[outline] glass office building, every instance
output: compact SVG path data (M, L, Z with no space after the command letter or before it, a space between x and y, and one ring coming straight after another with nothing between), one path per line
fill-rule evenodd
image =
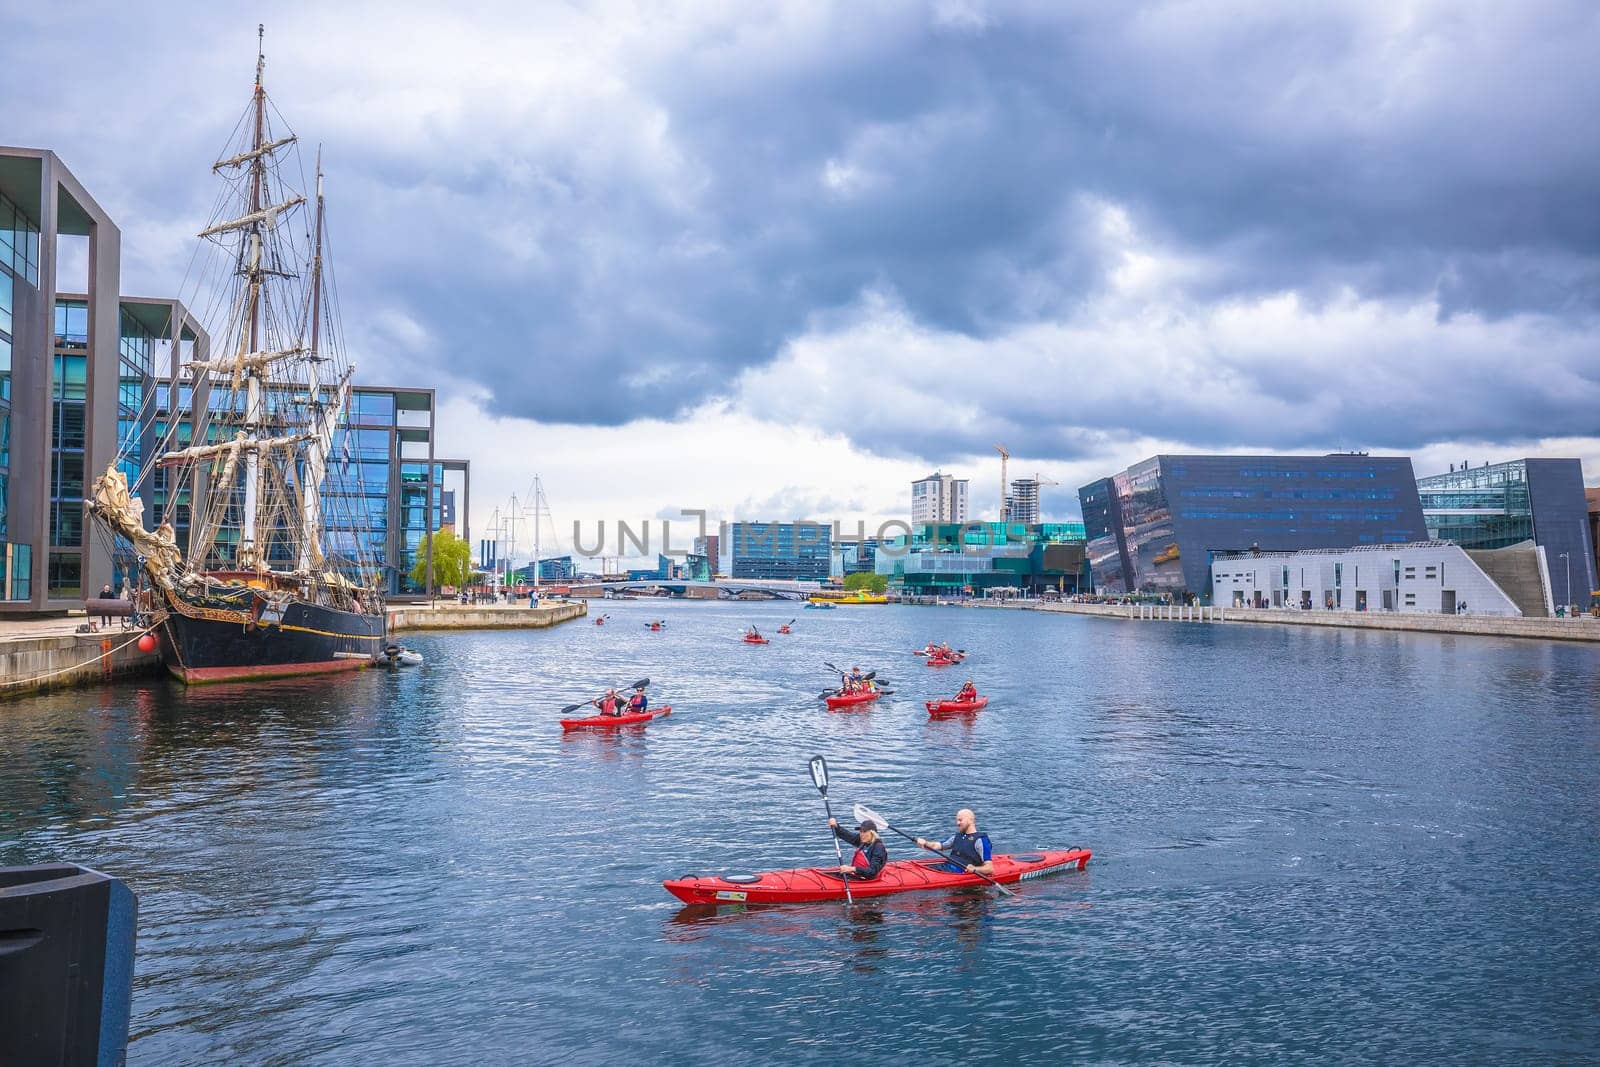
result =
M730 571L733 578L825 581L829 576L831 557L831 528L823 523L736 522L728 526Z
M1595 570L1595 548L1590 530L1581 463L1578 459L1522 459L1455 470L1418 479L1417 486L1429 537L1473 549L1493 549L1531 541L1544 549L1552 594L1558 603L1587 603L1589 593L1600 587ZM1573 595L1567 596L1569 582Z
M423 555L427 536L449 524L461 538L471 541L466 511L470 504L470 469L467 461L438 459L434 455L434 391L358 385L352 389L346 428L336 435L326 487L328 542L332 550L349 559L366 557L378 567L381 587L391 596L422 595L425 583L415 580L413 570ZM447 491L452 503L461 500L460 514L446 508L447 480L456 479L460 489Z
M878 548L875 563L877 572L889 578L892 587L904 594L926 596L981 596L990 590L1014 590L1037 594L1049 591L1071 594L1088 589L1089 574L1085 563L1083 524L1075 522L1033 524L992 522L971 522L960 524L925 524L908 536L891 537Z
M1166 596L1209 596L1211 561L1218 554L1253 550L1286 551L1422 541L1426 535L1410 459L1341 453L1323 456L1156 456L1078 490L1088 540L1087 555L1096 592Z
M27 539L12 540L20 530L13 530L9 520L11 500L12 383L13 377L14 337L18 325L16 312L19 286L38 287L39 227L11 198L0 191L0 601L29 601L33 595L32 578L34 544Z

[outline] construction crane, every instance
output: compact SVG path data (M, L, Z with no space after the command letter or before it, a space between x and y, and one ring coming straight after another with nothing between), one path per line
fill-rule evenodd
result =
M995 449L1001 457L1000 484L1001 489L1000 500L1000 518L1002 523L1009 521L1009 500L1008 495L1009 483L1007 473L1007 468L1009 457L1009 452L1003 444L995 444Z

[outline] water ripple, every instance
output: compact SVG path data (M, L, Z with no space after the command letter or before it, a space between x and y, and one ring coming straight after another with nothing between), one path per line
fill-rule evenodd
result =
M907 1053L936 1062L1183 1063L1589 1061L1600 1044L1592 871L1600 866L1600 666L1587 648L1422 635L1147 624L942 608L796 612L790 604L612 604L612 622L543 632L413 636L429 662L422 669L276 686L185 690L161 681L0 705L0 863L76 860L126 876L142 899L131 1063L417 1063L665 1061L840 1063ZM1014 900L971 891L775 909L684 909L660 889L662 877L832 862L821 802L803 766L814 752L829 756L836 813L862 800L918 833L948 829L956 806L975 806L1000 848L1093 847L1090 869L1027 883ZM562 736L556 709L644 675L675 715L644 730ZM896 692L863 711L829 714L815 696L830 680L824 662L878 669ZM969 674L992 699L979 715L930 721L920 701L949 693ZM908 653L933 637L973 652L961 669L929 669ZM748 620L769 631L793 616L797 633L756 649L736 640Z

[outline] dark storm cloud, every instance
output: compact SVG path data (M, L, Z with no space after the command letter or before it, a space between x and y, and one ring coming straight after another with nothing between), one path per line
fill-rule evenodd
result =
M418 23L402 67L351 41L297 61L292 32L279 39L278 99L329 144L347 330L387 377L447 373L490 390L493 411L551 421L610 424L683 410L718 395L766 416L782 406L738 387L740 373L772 364L787 343L847 316L868 291L886 293L919 329L974 342L961 353L971 371L998 370L1007 338L1040 324L1077 322L1107 289L1117 252L1093 236L1097 205L1117 205L1144 238L1199 265L1166 294L1190 314L1294 290L1309 314L1349 299L1435 306L1440 322L1539 321L1479 338L1468 328L1418 336L1385 372L1389 400L1321 403L1343 426L1314 413L1331 384L1351 388L1336 340L1241 360L1226 333L1186 346L1158 328L1141 344L1099 322L1073 332L1051 358L1022 359L1028 377L971 391L989 407L940 430L912 418L838 427L875 451L937 459L983 449L1001 432L1045 455L1073 457L1137 435L1290 448L1395 427L1406 403L1430 400L1463 366L1471 369L1448 405L1409 418L1403 436L1427 440L1452 422L1502 435L1593 432L1584 405L1600 303L1600 9L1582 0L1516 4L1029 4L841 5L644 25L558 89L515 81L524 48L529 71L560 61L538 47L553 34L516 8L457 33ZM181 62L153 62L140 103L170 108L203 85L196 112L159 123L139 114L161 151L113 172L131 174L124 211L182 219L207 200L196 182L150 177L196 173L193 125L225 133L214 90L238 63L203 52L186 86ZM1152 374L1123 364L1167 360L1160 374L1193 387L1121 394L1079 387L1099 375L1135 387ZM78 135L107 153L137 140L79 128ZM40 58L54 55L68 31L38 26ZM784 415L809 418L803 396Z

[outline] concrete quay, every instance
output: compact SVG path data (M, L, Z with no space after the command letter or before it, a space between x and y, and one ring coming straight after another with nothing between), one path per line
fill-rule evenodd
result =
M115 678L152 675L160 671L159 651L141 652L136 645L142 631L122 629L116 625L92 634L76 634L77 627L87 620L82 616L10 621L0 624L0 698L9 696L104 682Z
M391 606L388 610L390 634L412 631L439 630L535 629L549 627L587 615L588 607L585 601L567 601L545 602L536 608L530 608L523 602L510 604L464 605L451 601Z
M1381 612L1345 612L1318 610L1266 609L1091 603L1020 601L995 602L972 601L969 606L1042 611L1096 616L1135 621L1157 621L1315 626L1375 630L1422 632L1600 643L1600 621L1591 617L1559 618L1540 618Z
M159 675L161 668L159 651L141 652L136 645L142 631L122 629L117 623L95 634L78 634L76 629L87 620L83 615L0 622L0 698L101 683L120 678ZM587 615L587 605L582 602L552 602L530 610L525 604L466 606L444 602L389 607L390 634L422 630L544 628Z

